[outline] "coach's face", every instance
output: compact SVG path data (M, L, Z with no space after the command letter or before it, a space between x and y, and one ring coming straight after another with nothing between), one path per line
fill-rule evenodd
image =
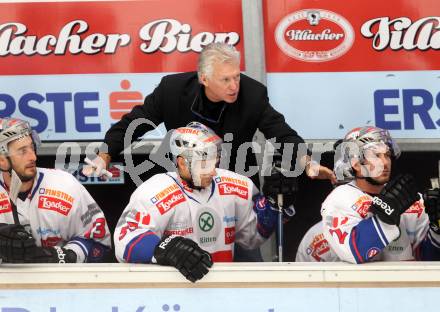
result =
M218 102L223 101L227 103L232 103L236 102L239 93L240 85L240 67L238 63L234 62L217 62L213 64L213 71L210 76L202 75L201 82L205 88L205 93L209 100L213 102Z

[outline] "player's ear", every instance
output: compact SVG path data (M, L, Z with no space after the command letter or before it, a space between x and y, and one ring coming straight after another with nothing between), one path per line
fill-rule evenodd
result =
M6 171L9 170L9 162L6 156L4 155L0 155L0 168L2 171Z
M184 172L188 170L187 161L186 159L180 156L178 156L177 159L177 169L178 167L179 171L183 171Z
M354 171L357 172L361 173L361 164L359 160L357 159L352 159L350 160L351 164L351 165Z

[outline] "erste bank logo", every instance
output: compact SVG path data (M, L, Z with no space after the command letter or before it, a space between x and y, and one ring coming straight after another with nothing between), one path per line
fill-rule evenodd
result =
M319 9L306 9L291 13L283 18L278 24L275 31L275 39L278 46L284 54L295 59L306 62L324 62L333 60L345 54L351 47L354 41L354 31L350 23L343 17L331 11Z

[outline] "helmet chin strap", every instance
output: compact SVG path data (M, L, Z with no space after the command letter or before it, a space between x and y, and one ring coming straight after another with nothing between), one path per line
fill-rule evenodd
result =
M382 183L377 181L370 177L366 177L365 180L369 183L376 186L381 186L385 184L386 183Z
M12 201L16 204L16 201L22 185L22 181L21 180L14 170L11 169L11 179L9 189L9 196Z

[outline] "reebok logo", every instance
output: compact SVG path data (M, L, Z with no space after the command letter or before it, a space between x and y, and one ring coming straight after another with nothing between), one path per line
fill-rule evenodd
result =
M394 209L393 209L385 202L379 198L377 197L373 197L373 204L377 205L378 206L389 216L394 212Z
M165 249L167 245L170 241L176 237L178 236L176 235L172 235L168 237L167 237L164 241L160 243L159 248L164 249Z

